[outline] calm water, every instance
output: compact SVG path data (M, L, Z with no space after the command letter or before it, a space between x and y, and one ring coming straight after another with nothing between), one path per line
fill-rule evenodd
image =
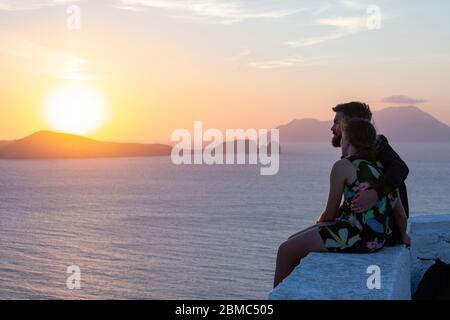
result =
M168 158L140 158L50 161L0 161L0 299L90 298L201 299L264 299L271 290L277 246L291 234L311 224L323 207L328 192L328 175L332 164L340 153L326 144L283 145L279 175L273 176L260 176L258 166L173 166ZM407 162L411 170L408 182L412 214L450 213L450 144L401 144L395 146ZM82 289L69 291L66 286L66 268L70 265L80 265L82 276Z

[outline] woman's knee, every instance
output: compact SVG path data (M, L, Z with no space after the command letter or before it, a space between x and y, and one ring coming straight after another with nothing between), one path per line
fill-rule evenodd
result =
M284 257L288 256L291 252L291 242L288 240L287 240L280 245L278 249L278 256Z
M294 255L298 255L299 252L303 252L304 247L300 241L287 240L280 245L278 249L278 256L285 257L291 257Z
M287 250L287 241L283 242L280 246L279 244L278 251L278 256L283 255Z

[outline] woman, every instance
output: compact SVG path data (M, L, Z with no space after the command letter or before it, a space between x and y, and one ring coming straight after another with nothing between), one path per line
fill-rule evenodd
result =
M359 213L353 212L350 205L352 199L359 191L368 189L375 185L381 176L381 171L378 165L374 163L374 151L376 139L376 130L369 121L362 119L353 119L343 123L341 144L343 159L335 163L330 174L330 189L326 208L317 220L317 224L292 236L279 247L277 258L274 284L274 288L288 275L309 252L371 253L380 250L390 238L392 233L392 215L396 215L403 242L408 243L409 239L406 233L406 215L401 203L396 195L382 198L377 202L376 206L365 212ZM341 206L342 195L345 200Z

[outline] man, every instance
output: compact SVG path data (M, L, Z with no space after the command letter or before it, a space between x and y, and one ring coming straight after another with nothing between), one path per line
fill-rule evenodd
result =
M373 189L362 191L357 194L352 202L352 206L355 212L364 212L375 206L378 200L398 189L407 217L409 217L409 210L406 186L404 182L409 174L409 169L405 163L389 144L387 138L382 135L378 135L376 145L376 160L380 162L383 166L383 175L379 181L378 185L372 187ZM336 113L331 130L333 133L332 143L334 147L340 147L342 136L340 125L343 119L362 118L372 122L372 114L368 105L360 102L351 102L344 104L340 104L331 109ZM400 232L394 227L392 242L391 244L395 244L402 243L400 236Z

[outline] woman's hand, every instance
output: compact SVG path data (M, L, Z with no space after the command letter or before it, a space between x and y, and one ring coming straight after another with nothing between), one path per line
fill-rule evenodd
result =
M321 217L320 217L316 220L316 224L327 223L333 223L339 221L339 218L333 219L325 219Z
M319 224L325 222L323 216L323 214L322 214L317 218L316 223L317 224Z

